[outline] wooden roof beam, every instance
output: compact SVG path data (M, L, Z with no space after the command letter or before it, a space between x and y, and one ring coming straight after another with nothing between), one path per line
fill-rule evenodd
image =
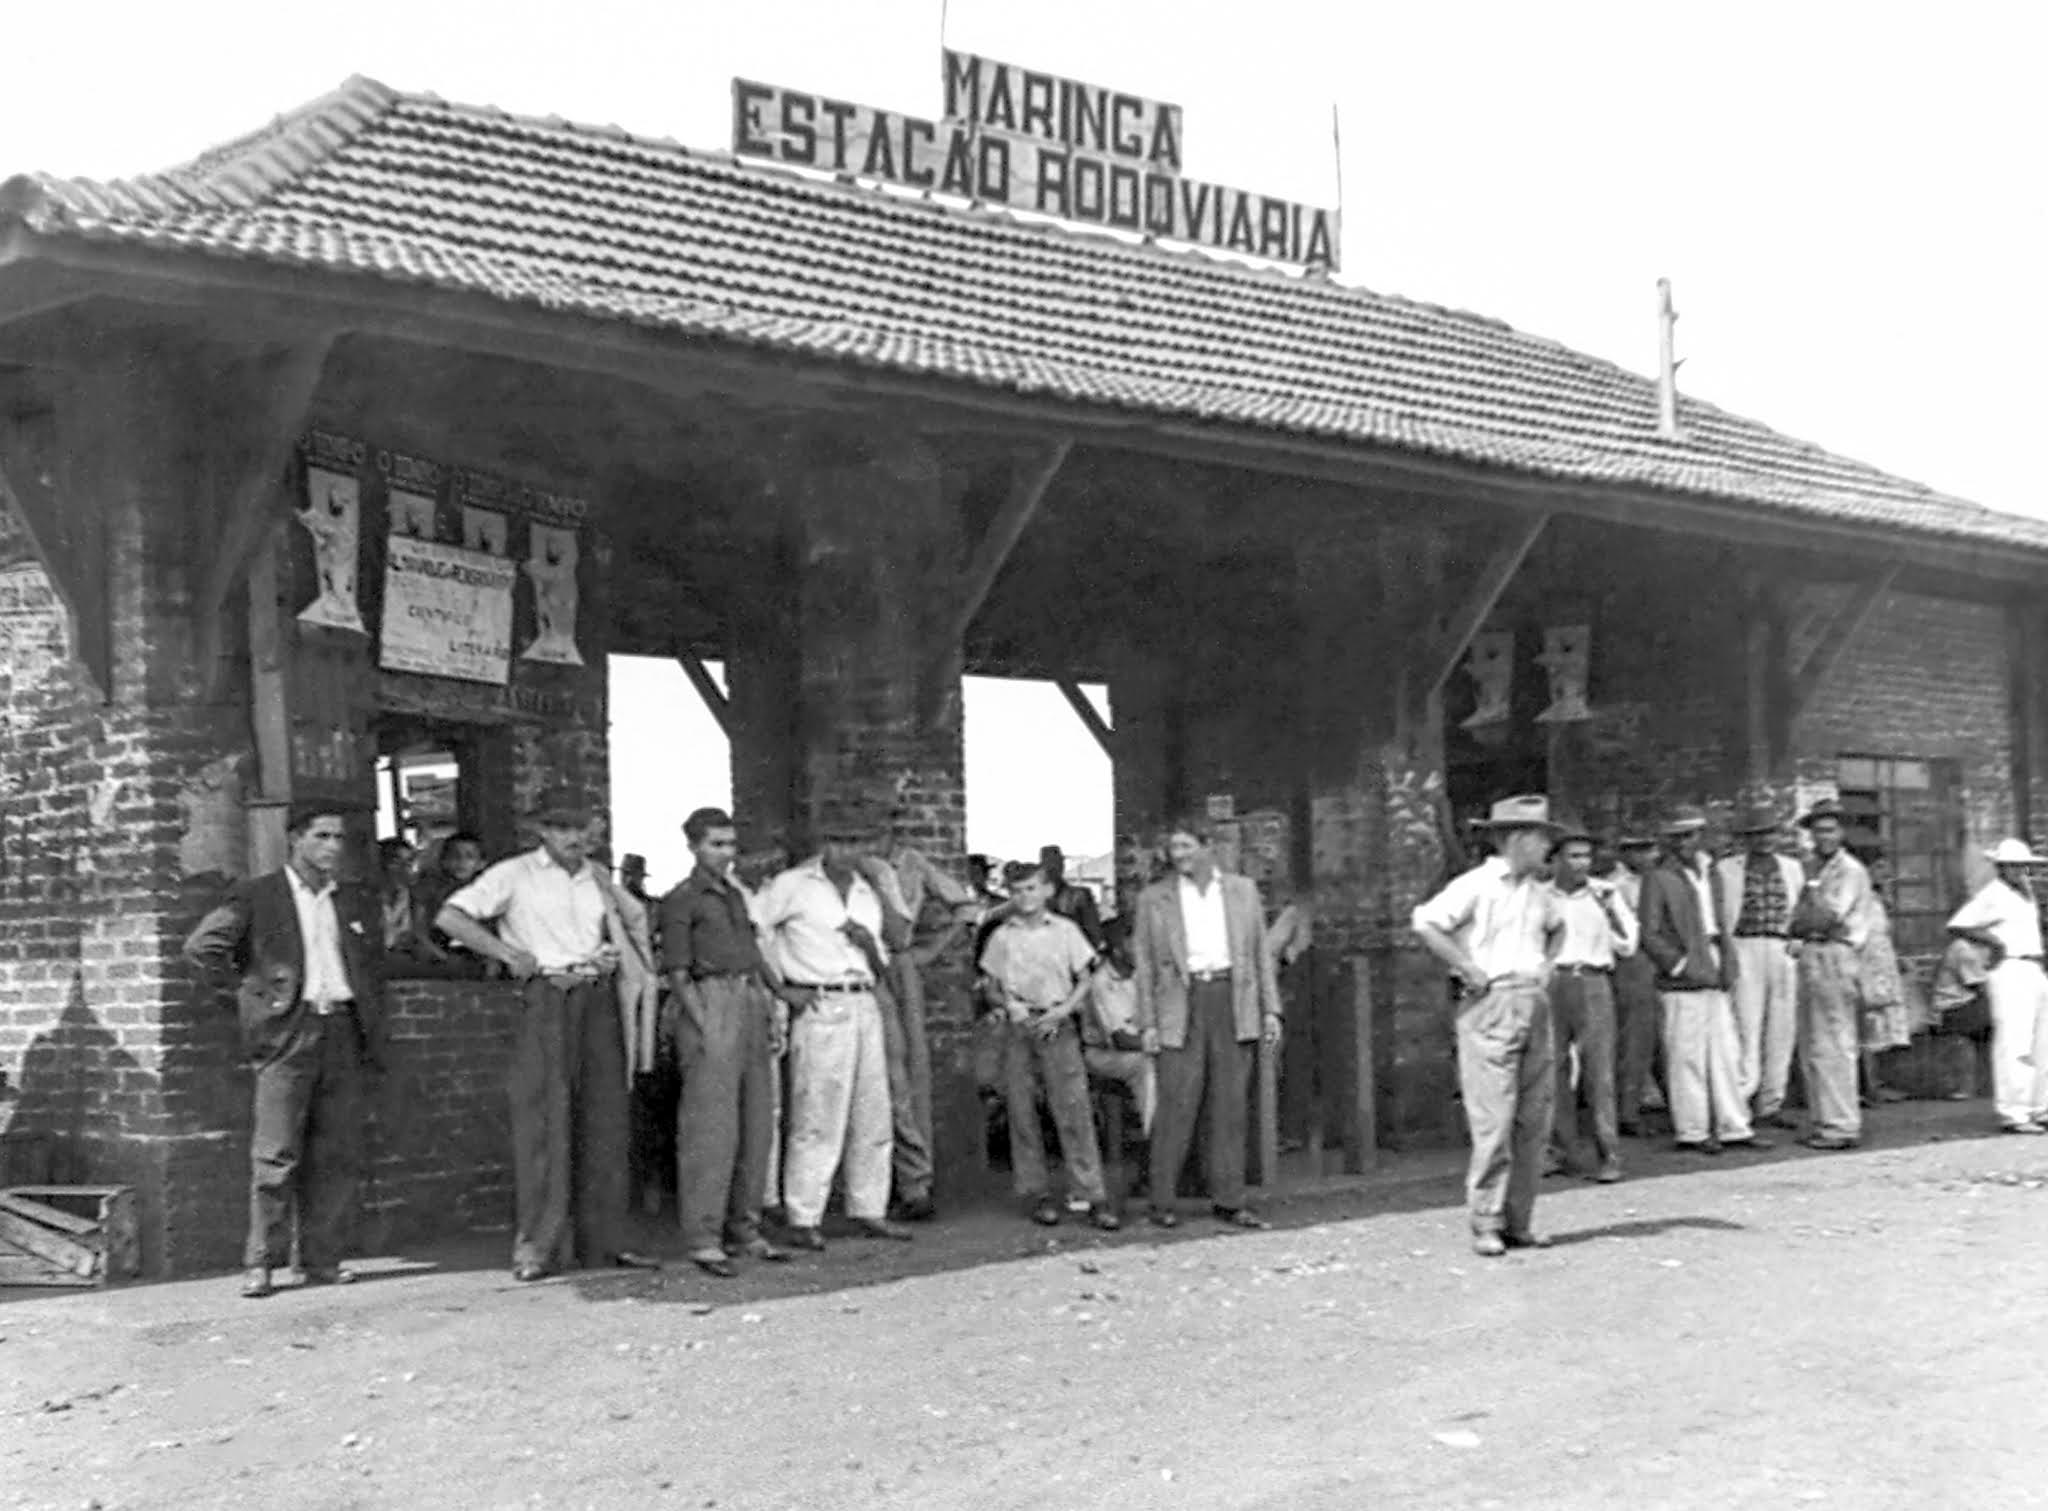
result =
M1850 644L1871 618L1883 596L1895 585L1904 565L1895 561L1878 576L1866 579L1853 589L1848 600L1839 608L1791 678L1791 709L1795 718L1806 709L1817 692L1833 674Z
M946 647L958 645L964 638L1020 538L1036 514L1051 483L1071 452L1070 440L1058 440L1016 466L1007 499L977 545L963 573L959 594L944 627Z
M1514 522L1507 537L1498 544L1430 644L1421 662L1425 680L1420 687L1424 698L1435 696L1449 679L1550 520L1552 514L1545 509Z
M718 684L702 657L693 650L685 650L675 658L723 733L730 741L734 736L729 696Z
M1063 676L1056 679L1056 686L1106 756L1114 760L1115 754L1112 726L1104 718L1073 677Z

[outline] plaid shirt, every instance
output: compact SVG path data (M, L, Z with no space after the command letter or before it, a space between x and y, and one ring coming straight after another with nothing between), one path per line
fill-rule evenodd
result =
M1790 904L1785 892L1781 871L1776 856L1761 861L1751 856L1745 866L1743 894L1739 918L1734 932L1737 937L1784 936L1788 933Z

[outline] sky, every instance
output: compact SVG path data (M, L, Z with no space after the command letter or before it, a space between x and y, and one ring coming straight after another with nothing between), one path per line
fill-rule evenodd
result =
M579 0L572 6L445 0L356 0L340 11L192 0L188 4L13 6L4 28L14 66L0 95L0 179L27 168L104 177L169 166L365 72L395 87L726 149L735 74L930 117L940 113L940 29L950 46L1181 104L1188 175L1314 203L1340 201L1331 112L1341 121L1344 281L1482 314L1645 373L1656 363L1655 283L1674 282L1682 389L1805 440L1996 508L2048 513L2036 452L2048 308L2033 286L2048 245L2048 95L2034 77L2045 23L2026 5L1759 4L1380 4L1370 0L1031 0L786 0L774 5ZM1029 766L1014 761L970 797L971 844L1015 853L972 829L982 813L1079 850L1096 849L1047 832L1066 810L1039 809Z

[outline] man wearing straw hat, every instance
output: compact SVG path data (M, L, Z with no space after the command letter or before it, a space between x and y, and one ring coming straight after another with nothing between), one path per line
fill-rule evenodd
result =
M1825 1152L1855 1148L1861 1141L1861 1110L1858 1092L1860 1011L1858 955L1869 938L1874 923L1873 892L1867 869L1845 846L1844 811L1835 799L1823 799L1797 821L1812 837L1815 860L1791 919L1791 933L1800 944L1799 964L1800 1062L1813 1126L1804 1143Z
M1466 1187L1475 1253L1495 1258L1511 1247L1545 1247L1532 1228L1533 1210L1551 1127L1555 1090L1555 1055L1548 987L1563 928L1559 899L1543 872L1558 826L1551 820L1547 798L1525 794L1500 800L1478 827L1488 831L1497 851L1413 910L1412 924L1425 946L1453 972L1459 997L1456 1030L1460 1088L1472 1144Z
M1755 1122L1789 1128L1798 1126L1782 1112L1798 1027L1796 959L1801 945L1790 937L1791 910L1803 891L1804 874L1797 860L1779 851L1780 818L1768 805L1752 804L1737 815L1731 832L1746 845L1744 853L1720 859L1715 868L1723 918L1733 920L1733 979L1731 993L1741 1050L1740 1079L1743 1096L1751 1101Z
M532 1282L570 1264L654 1267L653 1260L624 1247L627 1195L626 1044L610 983L628 942L605 879L588 859L592 810L571 793L554 793L543 800L535 819L540 841L534 848L495 864L448 897L435 921L442 932L482 957L499 961L524 988L510 1081L515 1197L514 1278Z
M1992 1051L1995 1110L2005 1131L2018 1134L2048 1133L2048 1119L2048 976L2044 976L2042 931L2030 872L2048 861L2021 839L2007 838L1985 854L1994 866L1994 877L1949 920L1948 932L1989 947L1992 965L1987 981L1993 1036Z
M1728 989L1735 969L1726 920L1710 861L1701 848L1706 815L1696 807L1680 806L1663 825L1667 852L1664 862L1644 879L1641 922L1642 947L1655 963L1663 1019L1669 1101L1676 1147L1711 1154L1728 1145L1767 1149L1769 1141L1755 1135L1741 1084L1741 1051Z

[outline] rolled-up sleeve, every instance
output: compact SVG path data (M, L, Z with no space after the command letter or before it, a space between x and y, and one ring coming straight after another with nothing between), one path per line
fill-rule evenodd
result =
M512 898L519 862L516 858L495 864L449 896L443 904L479 921L495 920L504 913Z
M1476 871L1469 871L1455 878L1436 894L1415 907L1411 919L1412 926L1417 929L1428 927L1450 934L1465 926L1474 916L1477 898Z

